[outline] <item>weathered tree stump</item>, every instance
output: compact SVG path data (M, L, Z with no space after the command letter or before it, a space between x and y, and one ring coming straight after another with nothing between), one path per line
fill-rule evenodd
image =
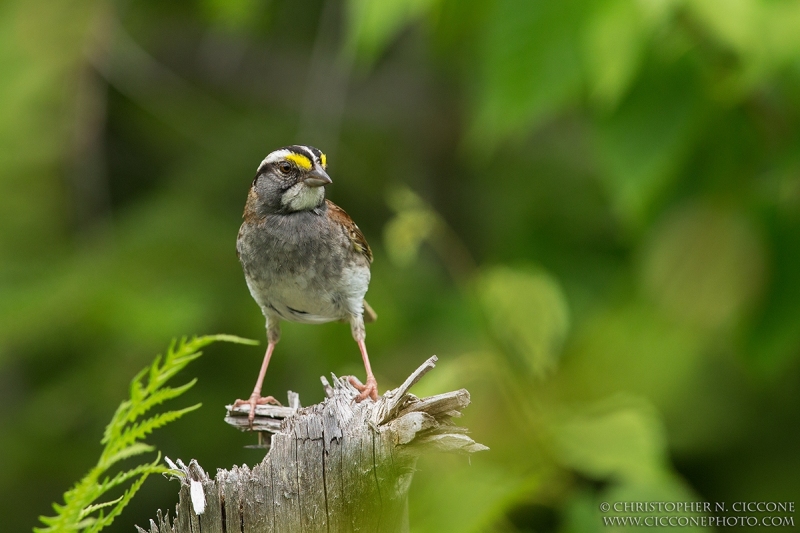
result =
M377 401L354 402L358 392L345 378L333 378L333 387L322 377L327 398L319 404L301 408L297 396L290 392L290 407L258 406L252 430L271 433L271 447L263 461L251 469L245 466L219 471L213 481L193 459L189 465L170 463L181 480L179 500L173 522L159 510L156 521L151 519L149 533L180 533L401 532L408 531L407 497L417 458L428 451L471 453L487 449L467 436L464 428L455 425L453 421L470 402L469 392L464 389L421 399L407 392L423 375L434 367L437 359L434 355L421 366L398 388L387 392ZM248 405L234 410L228 405L227 423L244 430L250 430L247 420Z

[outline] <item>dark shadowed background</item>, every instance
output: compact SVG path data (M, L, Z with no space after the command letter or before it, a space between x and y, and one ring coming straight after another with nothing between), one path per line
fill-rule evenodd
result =
M254 440L222 424L223 404L250 394L263 353L263 318L249 294L234 251L244 199L258 163L273 149L292 143L312 144L326 152L333 182L328 194L357 221L376 253L368 299L380 317L366 337L381 391L395 385L434 352L441 365L420 384L419 395L469 387L473 401L463 421L491 451L471 458L435 457L420 461L410 504L412 532L605 532L597 506L604 501L797 501L800 487L800 2L779 0L347 0L196 0L188 2L10 0L0 5L0 513L4 531L27 531L96 460L102 431L133 376L176 336L224 332L261 340L262 346L214 345L183 373L200 381L175 407L202 400L204 406L151 438L169 458L196 459L208 470L258 462L264 452L242 448ZM304 405L321 400L320 374L364 373L347 325L286 325L263 390L284 399L286 389L299 391ZM110 530L128 533L177 501L177 483L153 477Z

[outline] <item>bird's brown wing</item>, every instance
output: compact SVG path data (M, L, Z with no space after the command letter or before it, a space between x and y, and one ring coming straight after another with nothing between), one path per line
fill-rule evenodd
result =
M370 248L363 234L349 215L341 208L329 200L326 200L329 215L333 221L340 225L346 233L353 248L353 250L365 257L370 264L374 258ZM365 322L373 322L377 319L377 315L368 303L364 299L364 312L363 317Z
M354 251L362 255L371 263L373 259L371 250L363 234L349 215L341 208L329 200L326 200L329 215L333 221L341 225L348 237Z

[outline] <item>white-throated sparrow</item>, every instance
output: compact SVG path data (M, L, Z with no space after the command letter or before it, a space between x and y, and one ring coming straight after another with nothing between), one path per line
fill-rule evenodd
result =
M253 393L248 400L237 400L235 406L246 404L251 406L249 418L252 424L257 404L277 402L271 396L261 397L261 390L268 363L280 336L280 320L316 324L339 320L350 322L352 334L360 349L368 379L363 385L351 377L351 382L360 392L357 402L369 398L377 400L377 384L371 369L365 344L365 321L371 322L377 317L364 299L370 278L371 251L362 233L345 211L325 198L325 186L333 182L326 172L326 156L318 149L308 146L293 145L273 151L260 164L247 197L242 223L237 240L237 250L249 290L265 316L268 345Z

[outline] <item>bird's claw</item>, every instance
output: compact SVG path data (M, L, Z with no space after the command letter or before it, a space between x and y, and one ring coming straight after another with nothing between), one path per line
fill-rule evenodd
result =
M366 384L362 384L358 379L351 375L348 380L360 393L355 399L357 403L369 398L374 401L378 401L378 396L377 381L372 375L367 378Z
M263 405L270 404L279 406L283 405L272 396L261 397L260 394L253 393L248 400L237 399L234 403L234 408L247 404L250 404L250 411L248 417L249 424L251 428L255 417L255 410L257 405Z

